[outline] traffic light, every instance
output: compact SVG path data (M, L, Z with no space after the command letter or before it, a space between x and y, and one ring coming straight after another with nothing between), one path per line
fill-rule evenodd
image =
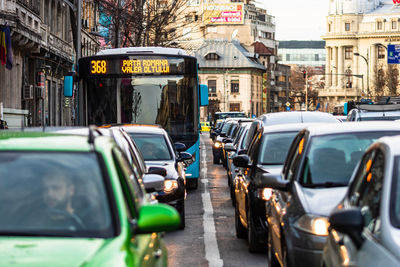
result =
M305 70L303 70L303 78L306 79L307 73L307 71Z

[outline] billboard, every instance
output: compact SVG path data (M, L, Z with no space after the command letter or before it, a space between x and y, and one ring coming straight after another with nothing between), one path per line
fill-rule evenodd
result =
M219 25L224 24L244 24L244 16L243 3L226 3L224 4L208 4L204 6L203 20L206 25L219 24Z
M400 64L400 45L393 45L389 44L387 48L388 55L387 60L388 58L388 64Z

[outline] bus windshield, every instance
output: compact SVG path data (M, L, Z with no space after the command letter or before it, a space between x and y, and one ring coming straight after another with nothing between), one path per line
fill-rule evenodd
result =
M146 76L120 77L119 78L111 77L85 78L85 84L88 97L87 96L88 125L92 124L99 125L112 123L155 124L161 125L170 135L174 140L183 142L187 145L190 145L190 141L198 134L198 124L197 93L196 78L190 76L179 75L175 76Z

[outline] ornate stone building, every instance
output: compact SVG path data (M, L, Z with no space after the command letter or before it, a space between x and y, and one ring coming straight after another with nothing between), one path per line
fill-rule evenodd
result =
M376 94L374 83L376 77L380 70L387 70L387 59L386 46L389 44L400 44L400 7L394 4L392 0L330 0L329 11L326 21L326 34L322 37L326 42L326 80L325 89L319 91L319 98L325 108L332 112L333 106L345 101L363 98L374 98Z
M24 126L40 126L44 124L49 126L73 124L74 114L72 99L66 99L63 95L63 77L73 69L75 51L71 25L71 8L66 4L70 1L54 0L0 0L0 24L1 28L10 27L11 51L13 57L12 68L8 69L0 64L0 102L3 107L1 116L6 120L10 128ZM83 47L92 53L98 50L98 43L95 39L86 37L90 31L83 26L82 35L82 41L86 38L90 41L91 49Z

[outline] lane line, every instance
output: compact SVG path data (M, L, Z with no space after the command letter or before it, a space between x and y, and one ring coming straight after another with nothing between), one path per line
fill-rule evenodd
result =
M204 192L202 195L202 199L204 211L203 218L204 235L205 251L205 255L210 267L223 267L223 260L221 259L216 236L216 231L214 219L214 214L211 199L210 193L208 189L207 170L206 151L206 147L204 142L201 138L202 164L202 176L201 181L204 185Z

